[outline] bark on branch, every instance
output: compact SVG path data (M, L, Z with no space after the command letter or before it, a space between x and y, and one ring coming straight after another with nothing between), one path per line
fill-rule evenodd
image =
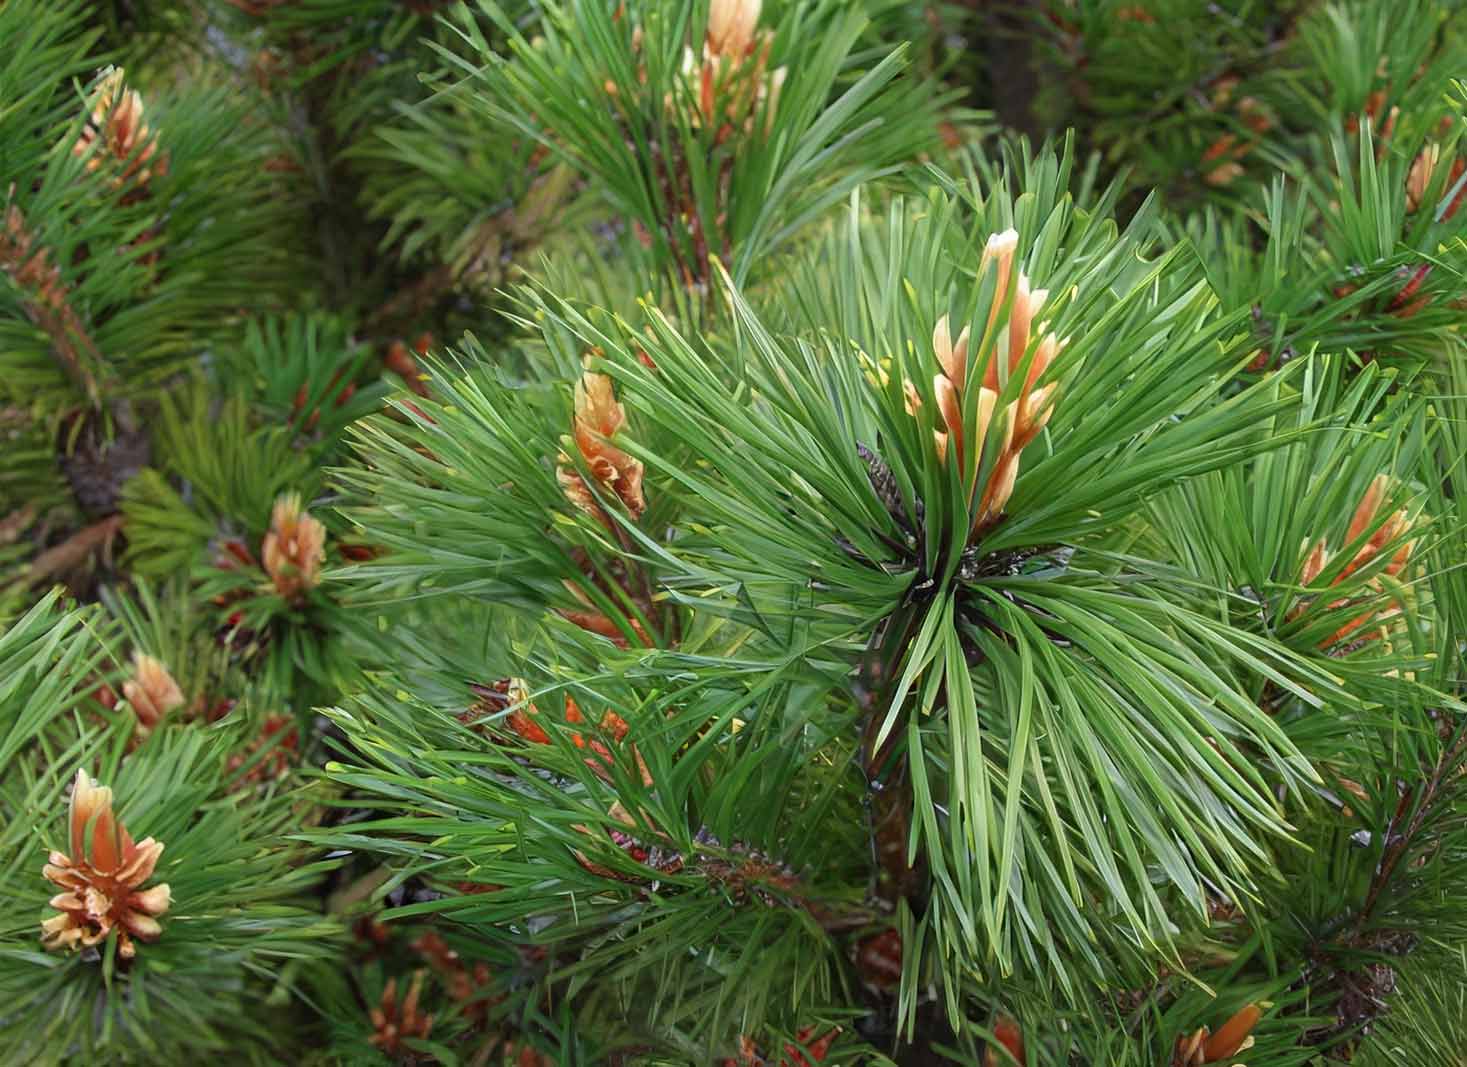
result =
M124 519L123 515L117 513L78 531L66 540L36 556L25 574L25 581L34 586L40 584L57 575L64 573L82 562L95 550L110 543L122 527Z

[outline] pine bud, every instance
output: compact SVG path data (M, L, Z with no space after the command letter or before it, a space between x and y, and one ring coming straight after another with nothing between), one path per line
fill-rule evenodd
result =
M747 53L752 42L761 11L761 0L712 0L708 16L706 41L708 50L715 56L730 56L737 60Z
M1215 1063L1229 1059L1241 1049L1262 1015L1261 1009L1255 1004L1249 1004L1233 1015L1217 1032L1207 1039L1201 1050L1203 1063Z
M116 928L119 957L131 960L136 951L133 939L154 940L163 932L157 917L165 914L171 903L171 892L165 883L141 891L140 886L152 876L164 846L150 837L136 844L112 811L112 791L91 781L84 770L78 770L69 804L69 855L52 850L42 874L63 890L48 903L60 913L42 923L42 944L49 949L97 946Z
M1374 519L1388 487L1390 478L1384 474L1378 474L1371 482L1361 499L1353 515L1345 537L1346 542L1353 542L1363 535Z
M957 388L951 380L943 374L934 375L933 384L938 410L947 429L946 436L951 438L957 449L960 465L964 460L964 440L961 409L961 402ZM945 452L946 442L940 449Z
M991 330L997 318L1006 296L1011 275L1014 255L1018 242L1018 232L1012 228L989 237L980 260L979 279L983 277L990 263L997 263L997 283L990 307L986 329ZM985 378L985 386L996 389L996 370L990 360L990 368L995 374L994 383Z
M1015 429L1015 448L1021 449L1028 445L1044 428L1053 412L1052 399L1056 389L1055 385L1051 384L1028 395L1022 404Z
M1000 233L990 235L986 243L980 261L979 276L983 274L990 262L997 262L999 266L1001 283L998 288L1001 294L1006 287L1002 282L1011 270L1012 259L1017 247L1019 235L1015 229L1010 228Z
M903 387L904 405L906 413L914 418L923 405L922 400L915 386L910 380L903 380Z
M1245 173L1243 165L1235 161L1225 161L1208 170L1204 175L1204 180L1210 185L1221 187L1229 185Z
M984 386L999 392L1008 379L1018 368L1029 345L1033 317L1041 308L1048 295L1047 290L1030 291L1028 278L1021 271L1013 296L1009 319L1002 338L984 368ZM1003 301L1003 291L998 291L994 297L994 303L990 309L990 326Z
M419 1005L425 974L422 970L415 972L407 992L401 1001L398 1000L396 978L388 979L378 1005L368 1013L374 1031L367 1041L386 1054L395 1056L411 1051L403 1043L405 1039L426 1039L432 1031L434 1015L420 1012Z
M1014 489L1019 469L1020 457L1018 451L1011 451L1004 454L993 471L978 510L978 515L975 525L982 526L1001 515Z
M73 155L81 157L92 153L100 137L106 154L124 169L113 179L114 185L134 176L140 186L146 184L154 174L165 174L167 169L166 157L157 157L157 143L143 117L144 107L139 92L125 88L124 70L117 68L111 70L99 83L93 94L90 120L72 148ZM86 161L88 171L96 171L102 164L101 152L96 152Z
M1404 509L1397 510L1383 521L1378 521L1380 510L1386 498L1390 483L1389 475L1381 474L1374 478L1355 509L1345 536L1344 545L1353 544L1374 528L1365 542L1330 584L1337 585L1358 571L1374 562L1388 546L1399 540L1410 528L1410 518ZM1300 569L1300 585L1307 586L1315 582L1331 559L1323 537L1310 548L1307 539L1304 546L1308 550ZM1382 622L1399 613L1398 608L1370 609L1347 622L1321 644L1327 648L1373 621ZM1381 571L1387 577L1395 577L1409 565L1415 541L1408 541L1395 550ZM1373 576L1366 584L1368 589L1378 592L1381 588L1379 576ZM1332 609L1343 606L1349 601L1343 598L1329 602L1328 607ZM1302 603L1290 613L1294 618L1303 613L1307 605Z
M320 568L324 558L325 527L303 510L299 495L292 493L278 497L273 509L271 527L264 539L262 547L263 566L280 595L288 599L297 599L306 591L318 585L321 580Z
M585 465L600 486L620 499L633 519L639 518L647 506L643 491L643 464L611 444L610 439L624 426L626 419L624 407L616 400L611 380L608 376L587 370L575 387L574 439ZM561 454L557 478L568 500L579 509L610 528L611 523L580 474L570 467L570 457Z
M1033 318L1041 309L1048 295L1045 289L1030 291L1027 277L1021 273L1019 279L1007 330L1009 346L1008 368L1010 375L1017 371L1029 347Z
M1056 382L1035 388L1066 344L1033 322L1047 301L1048 290L1031 288L1028 278L1020 271L1011 298L1007 291L1019 238L1013 229L989 237L980 260L979 277L996 264L996 286L991 299L986 334L990 333L1006 303L1009 314L1002 334L983 369L974 425L964 425L964 390L967 386L970 333L966 325L955 341L946 314L937 320L930 341L940 372L932 378L940 424L932 433L939 462L946 462L950 444L955 448L957 465L966 468L970 453L978 458L990 452L997 456L981 495L976 494L976 467L970 476L969 501L979 495L972 525L973 532L999 519L1015 487L1022 450L1040 434L1051 417L1058 388ZM1028 358L1027 369L1017 397L1001 412L1003 439L994 449L988 439L1001 394L1010 387L1009 382ZM903 383L908 415L915 417L923 402L909 381Z
M549 744L550 736L536 720L539 714L537 707L531 702L528 685L524 679L511 677L508 681L507 696L513 709L508 716L507 723L511 730L524 740L533 744Z
M1434 142L1429 144L1417 155L1408 173L1406 184L1406 194L1407 210L1413 212L1420 208L1430 185L1440 157L1440 146Z
M971 435L965 431L962 415L962 399L968 372L968 349L971 331L965 326L954 343L951 337L948 317L944 314L933 329L932 342L935 357L943 371L933 377L933 387L939 414L946 429L933 431L938 459L945 462L949 440L953 441L957 449L959 465L964 463L970 438L974 449L981 452L997 401L997 392L980 385L976 432ZM904 382L907 414L914 416L921 405L921 399L910 382ZM1003 447L1008 448L1008 438Z
M177 683L160 660L138 651L134 657L134 670L132 678L123 683L123 692L138 721L140 734L145 737L168 713L184 704L184 697Z
M1016 1021L1008 1016L999 1016L993 1024L994 1043L985 1049L984 1067L1003 1067L1006 1063L1012 1067L1012 1063L1025 1064L1025 1048L1022 1033ZM1009 1057L1000 1057L995 1045L1000 1046L1007 1051Z
M799 1045L786 1043L784 1047L784 1055L780 1062L780 1067L812 1067L812 1064L825 1062L829 1049L840 1032L839 1028L835 1028L816 1038L814 1026L804 1026L795 1034Z
M944 374L960 389L966 384L967 372L967 353L970 335L970 329L965 325L955 342L951 339L948 315L943 315L938 321L933 331L932 342L935 354Z
M1325 542L1321 537L1314 545L1306 557L1301 570L1300 585L1307 586L1315 580L1327 564L1330 557Z
M1012 229L989 237L980 261L979 278L995 263L998 281L990 303L987 332L991 331L1007 299L1009 317L999 341L983 369L974 426L964 425L964 394L968 373L970 331L966 325L954 342L947 315L940 317L933 328L931 343L940 372L933 377L933 389L941 425L933 430L936 453L940 462L946 462L950 443L956 450L957 464L966 467L970 452L981 458L989 448L988 438L1001 394L1028 357L1027 369L1017 397L1002 411L1002 440L995 449L996 459L978 501L972 528L975 532L1000 517L1015 487L1022 451L1045 428L1053 412L1057 383L1035 388L1066 343L1033 323L1049 296L1046 289L1031 290L1028 278L1020 271L1011 300L1006 292L1018 243L1018 233ZM915 417L923 403L910 381L903 383L908 415ZM977 485L969 484L970 502Z

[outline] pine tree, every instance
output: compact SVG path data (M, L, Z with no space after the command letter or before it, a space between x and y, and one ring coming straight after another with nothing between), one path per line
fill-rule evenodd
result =
M16 1062L589 1065L1415 1065L1461 1063L1467 983L1467 519L1460 507L1467 450L1467 211L1467 14L1456 1L1035 0L995 6L858 0L0 0L0 883L14 904L0 928L0 1050Z

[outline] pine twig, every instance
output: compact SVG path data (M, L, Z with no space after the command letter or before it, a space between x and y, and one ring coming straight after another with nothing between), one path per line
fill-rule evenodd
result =
M573 183L574 172L562 163L533 182L520 203L502 210L473 228L466 246L467 251L454 262L439 263L392 294L365 318L367 332L391 334L396 326L424 315L432 306L463 281L465 276L488 257L497 262L510 251L523 250L537 244L553 213L564 201Z
M6 545L15 542L23 531L28 527L35 517L36 511L33 505L27 504L17 509L0 519L0 545Z
M698 876L740 902L753 901L770 908L780 906L802 909L827 933L838 934L868 926L875 917L869 908L828 901L819 898L798 874L764 852L740 841L724 844L703 827L693 837L693 849L681 852L667 835L655 830L650 843L622 830L610 830L611 841L634 860L665 875ZM645 886L656 880L620 873L579 854L576 861L589 873L624 883Z
M32 321L50 337L53 353L68 377L84 392L93 408L100 407L100 390L96 376L83 360L90 359L94 365L102 365L102 356L69 301L70 293L58 267L52 263L49 250L37 244L35 235L28 230L23 213L10 199L14 194L13 184L7 197L7 206L0 232L0 268L27 297L25 308Z
M1464 730L1448 750L1439 757L1429 776L1421 786L1421 795L1404 830L1398 833L1396 827L1408 808L1404 801L1412 795L1408 792L1388 823L1385 832L1386 848L1372 878L1366 899L1356 919L1353 936L1358 938L1372 917L1396 869L1420 831L1450 772L1467 749L1467 730Z
M121 514L114 514L73 534L65 541L39 554L32 562L25 574L25 581L34 586L77 565L96 549L110 543L123 526L124 518Z
M897 749L904 732L900 727L894 728L878 749L875 741L891 699L900 664L920 622L920 614L908 604L886 621L887 630L874 637L863 666L856 696L867 714L861 747L862 771L872 791L869 818L869 829L875 880L872 896L892 912L904 898L920 912L920 899L925 890L926 870L920 859L915 867L907 863L907 845L915 801L906 751Z

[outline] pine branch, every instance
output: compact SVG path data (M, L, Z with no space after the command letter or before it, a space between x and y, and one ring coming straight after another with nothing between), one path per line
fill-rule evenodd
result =
M85 395L93 408L100 408L102 392L92 367L105 366L104 359L70 301L71 293L48 249L37 242L18 206L9 200L15 193L12 185L0 234L0 268L27 297L24 306L30 318L51 340L53 354L67 375Z
M1386 846L1374 873L1364 902L1356 918L1351 936L1352 941L1359 942L1382 900L1402 859L1409 854L1425 824L1443 797L1444 788L1459 772L1458 764L1467 751L1467 729L1462 729L1451 745L1444 751L1418 786L1404 792L1384 831Z
M901 744L905 737L908 708L893 727L886 724L901 669L925 614L908 603L884 622L863 664L855 692L866 714L862 749L862 770L869 785L870 832L874 877L873 896L889 912L895 912L904 900L920 915L927 871L921 859L909 865L907 852L914 802L908 756ZM886 740L878 746L877 736L884 727L888 730Z
M705 827L692 834L693 849L681 852L668 837L659 834L655 845L622 830L610 830L611 841L634 861L663 875L696 875L705 879L708 885L728 895L735 904L757 903L764 907L793 907L806 911L828 934L863 928L879 916L868 907L822 899L797 873L760 850L739 841L724 844ZM577 861L589 873L619 882L654 887L657 879L618 872L579 855Z
M114 514L74 533L63 542L39 554L31 563L25 574L26 581L33 586L38 586L55 576L63 574L78 565L99 548L109 545L121 530L125 521L122 514Z
M0 545L7 545L15 542L23 531L30 525L36 514L35 508L28 504L15 509L0 519Z

